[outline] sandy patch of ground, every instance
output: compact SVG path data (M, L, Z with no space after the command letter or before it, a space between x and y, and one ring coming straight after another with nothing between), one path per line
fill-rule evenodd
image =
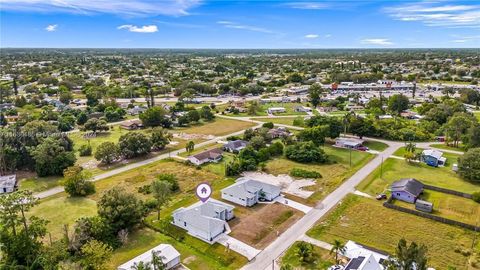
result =
M176 138L184 140L192 140L199 139L210 140L215 138L215 136L213 135L198 134L190 133L186 133L180 132L182 133L173 133L173 138Z
M99 162L95 160L90 160L86 162L81 164L81 168L82 167L85 169L93 169L97 168L97 167L100 162Z
M315 192L311 191L303 190L304 187L312 186L315 185L315 181L312 179L303 179L297 180L288 175L284 174L277 175L277 176L260 172L244 172L242 175L247 178L278 186L281 188L282 192L306 199L311 196Z

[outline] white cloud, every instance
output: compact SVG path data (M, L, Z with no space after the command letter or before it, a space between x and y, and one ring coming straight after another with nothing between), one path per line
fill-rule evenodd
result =
M257 32L265 33L270 34L277 34L276 32L263 28L255 26L247 25L245 25L229 21L217 21L217 24L220 24L227 28L237 29L250 31Z
M308 34L303 37L310 39L315 39L319 37L319 35L317 34Z
M27 11L34 12L63 12L81 14L85 14L106 13L131 16L142 16L169 15L175 16L188 15L188 10L201 4L201 0L121 0L117 1L107 0L0 0L3 10Z
M330 34L327 34L323 37L328 38L329 38L333 35Z
M394 43L387 39L381 38L372 38L368 39L365 39L361 40L361 43L364 44L373 45L377 45L386 46L393 45Z
M125 29L131 32L142 33L153 33L158 31L158 27L155 25L147 25L139 27L138 26L130 25L122 25L116 28L119 29Z
M421 3L410 4L412 3L386 8L383 10L392 17L398 20L405 21L417 21L422 22L428 26L459 27L472 28L470 27L480 28L480 5L455 5L443 4L440 2L419 2Z
M47 25L49 26L45 27L45 30L49 32L53 32L57 30L58 26L57 24L50 24L52 25Z
M286 3L284 4L285 6L297 9L301 9L316 10L326 9L330 8L330 5L326 3L308 2L293 2L289 3Z
M468 41L469 40L463 39L456 39L458 40L453 40L450 42L457 43L464 43Z

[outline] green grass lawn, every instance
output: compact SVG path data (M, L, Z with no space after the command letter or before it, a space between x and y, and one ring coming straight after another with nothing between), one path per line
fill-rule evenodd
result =
M231 114L231 116L239 116L243 117L248 116L266 116L268 115L267 110L268 108L275 107L282 107L286 109L286 113L279 113L274 115L306 115L306 113L304 112L296 112L295 109L296 106L308 106L308 104L306 103L298 103L292 102L288 103L278 102L270 102L272 103L260 104L259 102L260 108L255 115L251 115L246 112L244 113L235 114ZM248 107L248 103L246 106Z
M447 167L431 167L422 163L408 163L404 160L401 160L390 158L384 161L383 166L383 177L380 176L382 169L378 168L357 186L357 189L372 195L384 192L393 182L402 178L414 178L426 184L455 190L467 193L472 193L476 191L480 191L480 185L464 180L451 170L452 163L456 163L457 155L446 153L444 155L447 159Z
M335 264L334 255L329 254L329 251L319 247L313 245L313 256L314 260L310 262L302 262L298 254L298 246L300 242L295 242L286 252L284 256L282 257L281 262L282 266L286 265L290 265L295 269L301 270L306 269L319 269L323 270L326 269L332 265Z
M60 181L64 178L58 176L40 177L32 176L30 177L24 178L20 178L19 183L19 190L29 190L33 192L38 192L46 190L57 186L60 185Z
M363 145L367 147L371 150L380 151L380 152L388 148L388 145L384 143L377 141L365 141Z
M324 146L323 148L328 155L331 162L327 164L307 164L295 162L282 157L283 158L277 158L267 162L265 172L276 175L281 174L289 174L292 168L299 168L311 171L315 171L320 173L323 177L316 180L316 185L305 189L315 191L315 193L307 200L303 203L314 204L336 188L345 180L352 175L372 159L374 155L365 152L357 151L350 151L345 149L337 148L330 146ZM351 152L352 165L350 168L350 154Z
M429 202L433 203L433 210L432 214L440 216L446 218L455 220L469 224L475 225L480 223L480 204L470 199L434 191L430 190L425 190L420 198ZM415 205L401 201L395 200L394 203L403 207L415 209Z
M465 146L463 144L459 144L459 147L454 147L444 144L432 144L429 146L440 149L451 150L455 151L464 152L465 150Z
M271 122L275 124L282 124L287 125L294 126L294 120L297 119L303 123L303 121L304 121L302 116L294 116L290 117L274 118L254 118L254 120L265 122Z
M71 231L73 225L77 219L96 215L97 211L96 201L86 198L81 197L75 198L71 198L66 196L63 192L61 195L57 195L43 200L29 211L27 215L31 215L43 218L50 221L47 225L47 230L51 235L53 240L59 240L63 235L64 229L64 225L68 225Z
M311 237L331 243L335 240L339 240L343 242L350 240L388 252L393 253L398 242L401 238L405 238L408 242L414 241L420 244L425 244L428 248L429 266L439 269L446 269L451 265L457 269L480 269L480 265L467 267L469 259L478 261L480 252L480 242L476 241L472 250L472 243L475 238L475 232L413 215L386 208L379 201L354 195L349 195L342 202L307 233ZM477 233L477 240L480 235Z
M478 111L476 112L474 112L475 117L480 121L480 112Z
M207 122L203 124L193 125L188 127L176 128L175 127L174 132L183 132L193 134L199 134L208 135L221 136L246 129L258 125L252 122L252 123L244 121L229 119L218 117L216 117L215 121Z
M401 147L393 153L394 156L403 157L406 152L406 148L405 147ZM425 149L420 148L416 148L416 153L420 153Z

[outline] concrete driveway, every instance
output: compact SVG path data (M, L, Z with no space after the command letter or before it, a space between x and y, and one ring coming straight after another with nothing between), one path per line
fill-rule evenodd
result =
M259 252L260 254L260 250L254 248L247 244L228 235L224 234L223 234L217 238L216 242L246 257L249 261L253 259Z

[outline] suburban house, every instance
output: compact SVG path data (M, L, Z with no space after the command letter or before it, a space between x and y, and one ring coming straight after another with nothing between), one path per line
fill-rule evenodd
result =
M365 256L359 256L355 258L352 258L344 268L344 270L382 270L385 268L378 262L377 262L372 254Z
M228 141L225 145L224 143L223 149L226 151L234 153L238 153L241 150L245 148L248 144L248 142L243 140L235 140L233 141Z
M363 147L364 140L352 138L338 138L335 140L335 144L334 146L342 148L352 149L359 150L368 150L368 148L364 146Z
M162 262L165 266L165 269L172 269L179 265L180 265L180 254L172 245L168 244L161 244L157 246L134 258L118 267L117 270L130 270L137 269L136 266L141 262L145 263L143 264L151 263L153 258L153 253L160 258Z
M287 110L283 107L270 107L272 108L268 108L267 111L268 114L285 113L286 111Z
M207 202L203 203L200 201L186 208L182 207L173 212L173 219L172 223L177 226L188 231L189 234L209 243L214 243L216 237L226 232L228 233L230 229L227 221L235 217L233 212L234 206L210 198Z
M446 162L446 159L441 151L431 149L427 149L422 152L421 159L424 163L430 166L436 167L440 166L444 166Z
M424 185L419 181L415 179L411 178L404 178L394 182L390 187L390 190L393 198L399 200L404 201L410 203L415 203L418 197L423 191Z
M388 258L388 254L365 246L349 240L345 245L345 251L342 255L350 259L349 263L343 269L356 270L383 270L383 262Z
M141 120L129 120L131 121L126 121L121 123L120 126L121 128L129 130L134 130L138 129L143 128L143 124Z
M144 107L136 106L127 110L128 114L133 115L138 115L146 111L147 109Z
M216 148L208 150L207 150L197 154L188 157L187 159L192 163L198 166L208 162L219 162L222 158L223 157L221 148Z
M6 175L4 176L0 176L0 194L9 193L10 193L16 190L17 188L17 182L16 175Z
M239 178L236 183L222 190L222 199L230 201L243 206L252 206L262 200L267 201L272 201L280 195L280 188L274 185L250 179Z
M296 112L304 112L309 113L307 112L312 112L312 109L309 107L298 105L300 106L296 106L295 109Z
M278 138L287 137L292 135L288 130L287 128L283 127L276 127L278 128L273 128L271 129L267 132L273 139Z

